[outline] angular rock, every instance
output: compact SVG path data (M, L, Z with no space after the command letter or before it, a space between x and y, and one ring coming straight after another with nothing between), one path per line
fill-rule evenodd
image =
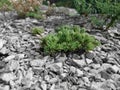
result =
M5 58L4 59L3 61L7 62L14 59L16 56L15 55L11 55Z
M10 90L10 86L8 85L4 85L6 86L0 86L0 90Z
M111 75L105 71L101 71L100 73L102 79L103 78L106 80L111 79Z
M81 67L86 65L85 60L81 59L83 60L79 60L73 59L73 63L74 63Z
M12 73L3 73L0 77L3 81L9 82L9 81L17 79L16 78L16 76Z
M120 70L120 68L118 66L114 65L110 68L116 73Z
M82 71L78 69L77 70L77 76L80 77L84 74L83 71Z
M30 65L33 67L42 67L45 63L45 61L40 59L38 59L30 61Z
M1 39L0 40L0 49L2 49L4 44L5 44L5 40Z
M87 53L86 54L86 58L91 59L92 59L96 56L95 55L92 51Z
M47 85L44 81L42 82L41 83L41 87L43 90L47 90Z
M57 78L53 78L49 80L49 83L53 84L59 81L60 80L56 77Z
M10 60L6 67L7 67L10 71L17 70L20 68L19 62L15 60L11 60L11 62Z
M45 68L48 68L52 71L57 72L55 73L60 74L62 71L62 67L63 65L60 61L59 63L55 63L48 66Z

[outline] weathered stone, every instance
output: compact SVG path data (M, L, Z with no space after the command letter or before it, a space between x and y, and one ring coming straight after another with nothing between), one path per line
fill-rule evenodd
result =
M100 74L101 74L101 78L104 78L106 80L111 79L111 75L105 71L101 71Z
M58 82L58 78L53 78L49 80L49 83L53 84L57 82Z
M0 90L10 90L10 86L8 85L4 85L6 86L0 86Z
M0 77L3 81L9 82L9 81L17 79L16 78L16 76L12 73L3 73Z
M38 60L34 60L30 61L31 66L34 67L34 66L38 67L42 67L45 63L46 62L40 59L36 59Z
M114 65L110 68L116 73L120 70L120 68L118 66Z
M4 59L5 62L7 62L14 59L16 56L15 55L11 55L5 58Z
M80 77L84 74L83 71L82 71L78 69L77 70L77 76Z
M47 90L47 85L44 81L42 82L41 83L41 87L43 90Z
M1 39L0 40L0 49L2 49L4 44L5 44L5 40Z
M85 60L79 60L73 59L73 62L80 66L81 68L81 66L85 66L86 65Z

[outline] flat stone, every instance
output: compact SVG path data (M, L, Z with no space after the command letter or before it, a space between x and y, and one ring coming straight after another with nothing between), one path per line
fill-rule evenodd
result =
M84 74L83 71L82 71L78 69L77 70L77 76L80 77Z
M53 78L49 80L49 83L53 84L54 83L58 82L59 79L57 78Z
M81 67L86 65L85 60L83 59L81 60L73 59L73 62L80 66Z
M14 59L16 56L15 55L11 55L5 58L4 59L3 61L7 62Z
M90 82L88 78L89 77L82 77L83 81L87 84L90 84Z
M120 70L120 68L118 66L114 65L110 68L116 73Z
M47 90L47 85L44 81L42 82L41 83L41 87L43 90Z
M49 68L52 72L53 71L57 73L60 74L62 69L63 64L60 62L59 63L55 63L51 64L45 68Z
M0 53L5 54L7 54L9 51L10 50L5 47L3 47L0 51Z
M111 75L105 71L101 71L100 73L102 79L103 78L106 80L111 79Z
M94 63L90 65L91 68L96 69L100 68L102 66L99 64L94 64Z
M77 70L75 67L71 66L70 69L70 70L72 73L76 73L76 69Z
M0 61L0 69L4 68L6 64L4 61Z
M91 59L92 59L96 56L95 55L92 51L87 53L86 54L86 58Z
M107 69L112 67L112 65L107 63L106 63L102 64L102 66L98 69L99 73L101 71L107 70Z
M30 61L30 65L34 67L34 66L38 67L42 67L45 63L46 62L40 59L38 59Z
M4 44L5 44L5 40L1 39L0 40L0 49L2 49Z
M87 65L88 64L89 64L93 63L92 59L90 59L86 58Z
M6 86L0 86L0 90L10 90L10 86L8 85L4 85Z
M4 75L3 73L1 77L0 75L0 78L4 81L8 82L12 80L15 80L16 78L16 76L12 73L4 73Z
M10 71L17 70L20 68L19 62L15 60L11 60L11 62L10 60L6 67L7 67Z
M116 90L116 88L115 84L112 80L108 80L104 82L101 86L102 89L107 90Z

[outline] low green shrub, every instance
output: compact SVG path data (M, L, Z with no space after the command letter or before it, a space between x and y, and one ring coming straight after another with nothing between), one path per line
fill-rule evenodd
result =
M32 29L32 34L35 35L37 34L40 35L44 32L44 29L41 27L35 27L33 28Z
M85 29L81 28L78 26L72 26L64 25L66 26L62 26L56 29L56 33L50 34L42 39L42 43L41 44L43 48L45 53L49 54L53 54L57 52L72 52L78 50L84 50L86 52L92 50L97 46L100 45L100 42L98 41L92 36L85 32Z

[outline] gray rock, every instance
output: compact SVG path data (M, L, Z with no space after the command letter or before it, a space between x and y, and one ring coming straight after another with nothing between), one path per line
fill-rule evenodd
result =
M103 78L106 80L111 79L111 75L105 71L101 71L100 73L102 79Z
M76 10L71 8L72 9L68 8L62 7L57 7L54 9L56 13L57 12L58 12L66 14L72 16L79 15L77 11Z
M112 65L110 64L105 63L103 64L102 65L98 70L99 72L102 71L107 70L107 69L112 67Z
M93 63L93 60L91 59L86 58L87 65L88 64L89 64Z
M10 90L10 86L8 85L4 85L6 86L0 86L0 90Z
M111 76L112 80L117 81L119 81L120 77L120 75L118 74L114 74Z
M94 64L94 63L89 66L94 69L99 69L101 67L100 64Z
M50 70L55 72L59 74L62 72L62 68L63 64L60 62L58 63L51 64L45 68L49 68Z
M45 61L40 59L36 59L38 60L34 60L30 61L30 65L33 67L42 67L45 63Z
M9 81L17 79L16 78L16 76L12 73L3 73L0 77L3 81L9 82Z
M84 74L83 71L82 71L78 69L77 70L77 76L80 77Z
M7 62L11 60L15 60L13 59L17 56L15 55L11 55L5 58L4 59L3 61Z
M41 87L43 90L47 90L47 85L43 80L41 83Z
M70 68L70 72L74 73L75 74L77 69L75 67L71 66Z
M118 66L114 65L110 68L116 73L120 70L120 68Z
M93 52L90 52L86 53L86 58L91 59L92 59L96 56L95 55Z
M106 90L102 88L101 87L103 83L104 82L93 82L91 86L91 89L94 90Z
M68 83L67 82L63 82L59 85L64 88L62 89L64 90L69 90L68 85Z
M59 81L58 77L54 78L53 78L49 80L49 83L53 84Z
M102 36L95 36L96 39L100 41L101 41L102 44L106 44L107 43L107 39Z
M120 24L118 22L117 25L116 25L119 31L120 27Z
M86 65L85 60L84 59L80 60L73 59L73 63L75 63L81 67Z
M82 77L83 81L87 84L88 84L89 86L90 82L88 78L89 77Z
M0 49L2 49L4 44L5 44L5 40L1 39L0 40Z
M108 80L102 84L101 87L102 89L107 90L112 90L110 89L115 90L116 90L116 87L114 81L110 80Z
M19 62L15 60L10 60L12 61L9 61L6 67L11 71L16 70L18 70L20 67Z
M8 49L5 47L3 47L0 51L0 53L5 54L9 53L9 49Z

